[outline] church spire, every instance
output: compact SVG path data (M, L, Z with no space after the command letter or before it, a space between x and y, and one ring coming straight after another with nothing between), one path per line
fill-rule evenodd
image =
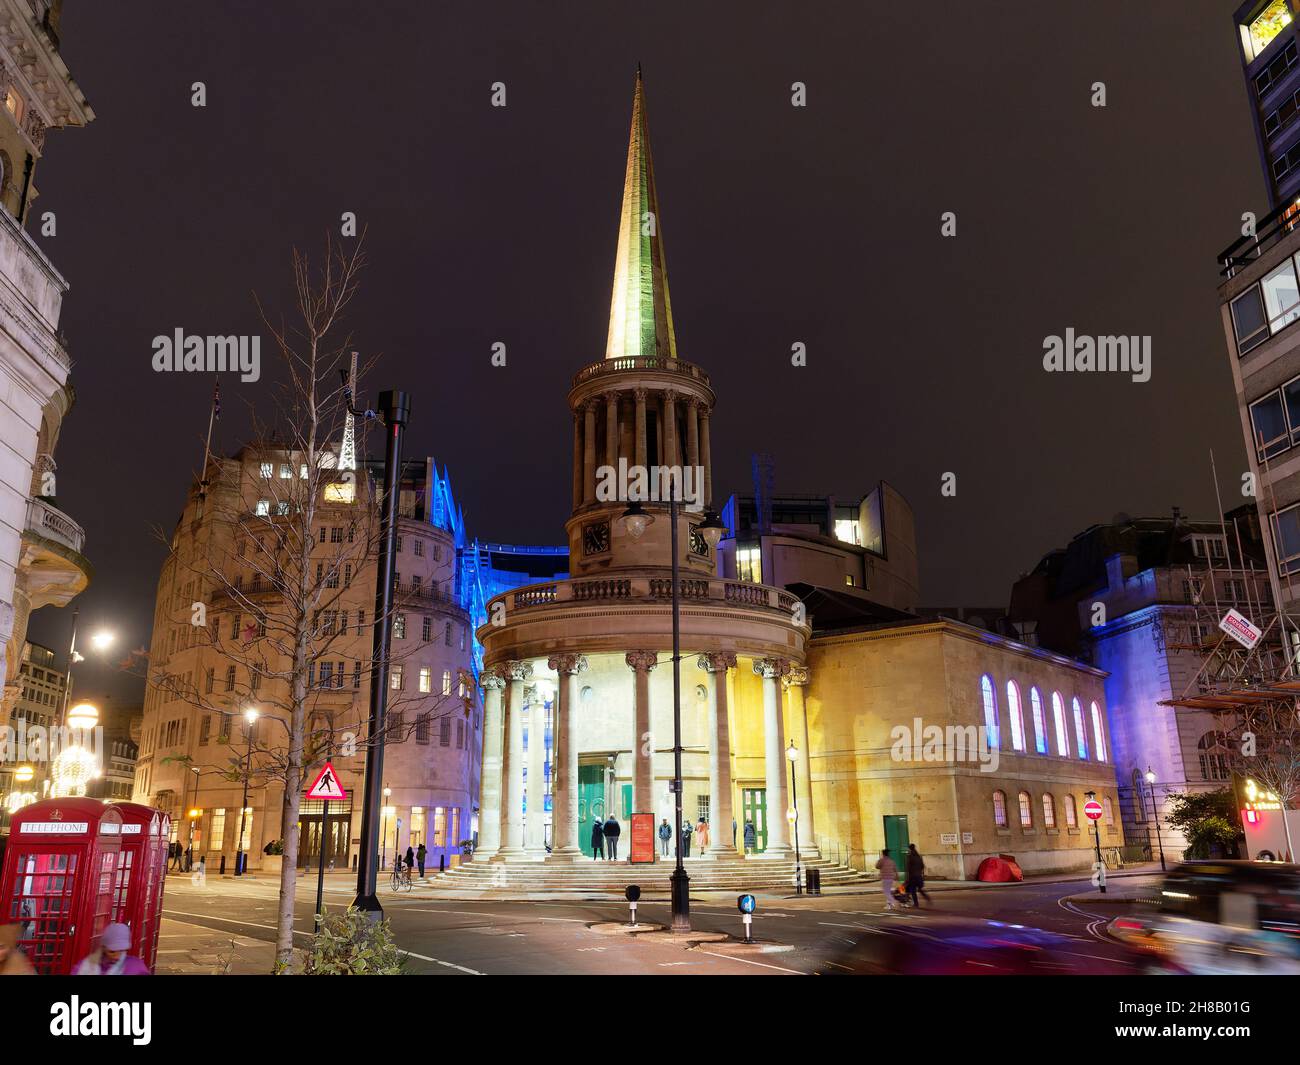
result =
M642 72L638 63L635 85L633 110L615 266L606 358L653 356L677 358L666 270L664 261L658 201L645 112Z

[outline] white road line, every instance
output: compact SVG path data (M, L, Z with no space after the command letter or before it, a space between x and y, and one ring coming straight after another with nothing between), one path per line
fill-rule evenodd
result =
M760 962L738 957L731 957L727 955L717 954L714 952L701 950L698 952L727 960L738 961L757 966L795 975L807 975L802 972Z
M819 925L832 927L849 928L865 931L877 934L885 934L884 930L871 926L856 925L830 922L818 922Z
M446 967L471 975L486 975L483 973L469 968L414 952L402 950L401 953L414 958L433 963Z

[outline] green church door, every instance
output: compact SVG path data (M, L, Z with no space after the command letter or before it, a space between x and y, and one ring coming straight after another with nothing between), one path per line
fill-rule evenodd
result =
M756 837L755 853L763 853L766 849L768 838L766 788L743 789L742 798L742 807L743 815L741 823L738 827L738 841L743 850L745 824L752 822L754 826Z
M578 845L584 853L591 855L591 837L593 822L598 817L602 819L606 817L604 794L604 766L601 764L579 765L578 814Z
M884 815L885 846L898 867L900 881L905 879L905 858L908 850L909 838L907 815Z

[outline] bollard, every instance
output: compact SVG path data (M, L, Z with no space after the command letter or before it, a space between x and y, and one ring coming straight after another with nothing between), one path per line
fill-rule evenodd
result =
M224 854L220 858L219 875L224 875L226 867L226 858Z
M445 854L439 854L439 870L440 874L445 871L445 862L446 858Z
M807 888L807 894L820 896L820 868L810 867L806 870Z
M748 944L753 943L752 932L752 915L756 907L756 898L750 894L741 894L737 900L738 910L741 912L745 930L744 942Z
M640 896L640 888L636 885L629 885L625 891L625 897L629 901L631 917L630 924L633 928L637 926L636 910L638 901Z

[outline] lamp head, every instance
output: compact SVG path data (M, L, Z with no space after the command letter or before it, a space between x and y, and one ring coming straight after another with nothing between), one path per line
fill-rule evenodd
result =
M793 740L789 744L786 750L786 757L792 762L796 761L798 757L798 750Z
M708 510L698 529L705 539L711 549L715 549L727 530L714 510Z
M641 538L649 524L653 523L654 517L643 509L639 501L634 500L629 505L627 509L620 518L629 536L635 541Z

